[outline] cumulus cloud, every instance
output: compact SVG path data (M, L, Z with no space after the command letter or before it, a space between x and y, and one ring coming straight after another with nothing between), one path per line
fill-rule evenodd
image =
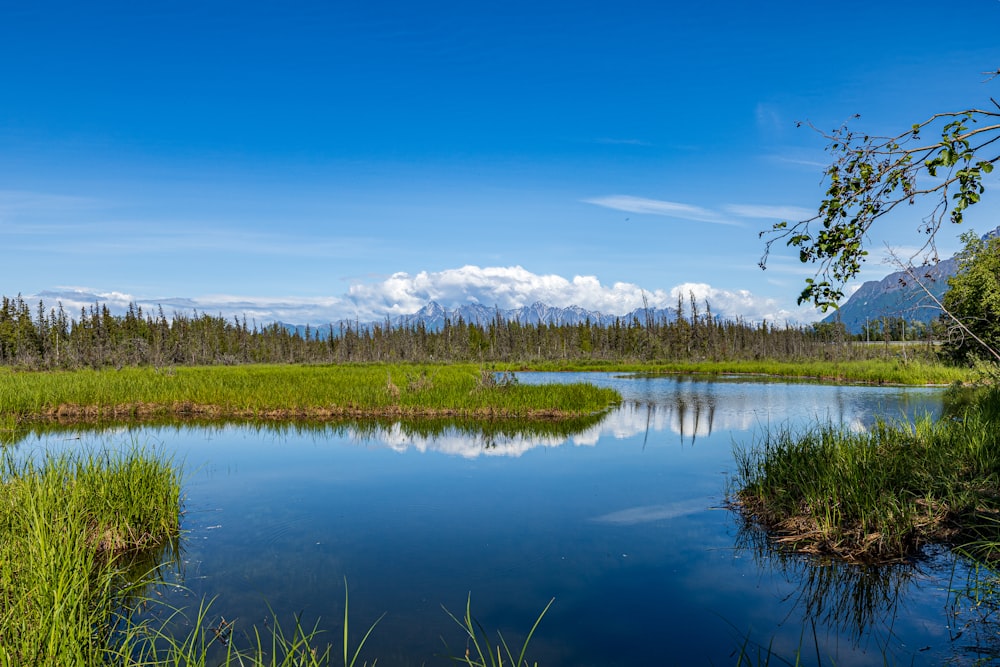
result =
M496 306L502 309L518 308L540 302L557 307L577 306L610 314L625 314L642 305L644 295L651 305L662 307L669 305L669 293L662 290L649 291L630 283L602 284L596 276L575 276L570 279L554 274L535 274L519 266L507 267L481 267L469 265L437 272L397 273L380 283L356 284L350 288L349 299L360 308L365 307L389 314L411 314L430 301L449 307L478 303L490 307Z
M304 297L262 297L220 294L184 297L154 297L76 287L68 287L37 294L50 307L60 302L71 315L96 304L107 305L113 312L121 313L133 302L152 314L162 307L166 314L199 312L227 317L244 317L259 324L273 322L323 324L344 319L370 321L414 313L433 300L448 310L470 304L480 304L489 308L514 309L540 302L553 307L575 306L607 315L625 315L646 304L658 308L674 307L680 297L686 302L693 293L701 308L708 301L714 314L729 317L740 316L751 321L811 321L818 317L809 308L793 309L745 290L725 290L702 283L685 283L669 289L646 289L632 283L603 284L596 276L574 276L570 278L554 274L536 274L520 266L502 267L468 266L435 272L397 273L379 281L355 283L346 294L336 296Z

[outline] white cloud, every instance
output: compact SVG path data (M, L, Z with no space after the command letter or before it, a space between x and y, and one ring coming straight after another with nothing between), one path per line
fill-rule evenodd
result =
M756 105L755 114L756 122L759 129L772 134L779 133L785 129L786 123L782 120L781 115L776 107L771 104L761 102Z
M764 219L797 221L807 219L815 215L815 211L801 207L781 205L730 204L723 206L721 211L689 204L624 195L611 195L583 200L584 202L612 209L631 213L656 215L717 224L740 226L744 224L734 218Z
M675 303L679 296L687 303L693 293L699 307L703 307L707 300L714 314L729 317L741 316L751 321L767 321L780 324L786 322L795 323L819 320L823 315L816 312L814 308L806 306L789 306L769 297L760 297L747 290L731 290L719 289L703 283L684 283L673 288L669 291Z
M131 303L142 308L144 314L156 315L161 307L168 318L177 313L191 315L196 312L227 317L244 317L260 325L278 321L294 323L323 323L343 317L350 317L354 314L343 297L265 297L218 295L210 295L195 297L148 297L113 291L103 291L80 287L64 287L43 292L33 297L43 300L47 309L61 305L70 316L77 317L82 309L105 305L115 314L123 314Z
M630 283L602 284L596 276L575 276L570 279L555 274L539 275L518 266L508 267L481 267L469 265L439 272L421 272L415 275L397 273L380 283L356 284L350 288L349 299L360 307L381 308L382 312L397 314L413 313L429 301L435 301L446 307L475 303L507 309L528 306L539 301L554 307L577 306L610 314L623 314L642 306L644 294L650 305L661 307L670 305L669 294L662 290L647 290Z
M714 314L729 317L740 316L750 321L795 322L816 320L819 316L807 308L795 308L744 290L719 289L703 283L685 283L669 289L646 289L631 283L604 284L595 276L574 276L570 278L554 274L536 274L522 267L481 267L469 265L437 272L422 271L414 275L401 272L375 282L355 283L344 295L308 297L259 297L243 295L214 294L189 297L152 297L77 287L66 287L38 294L50 308L60 302L69 313L75 315L96 303L105 304L114 312L122 313L129 303L137 303L146 312L156 313L161 306L166 314L199 312L227 317L245 317L260 324L276 321L319 324L346 319L369 321L414 313L432 300L451 310L467 303L510 310L539 302L555 307L575 306L609 315L624 315L646 304L656 308L675 307L680 296L687 305L690 294L694 294L700 308L708 301Z
M776 219L792 221L796 221L808 219L815 215L815 211L801 207L787 206L751 205L726 205L725 210L731 214L741 217L760 219Z
M26 214L61 213L68 211L76 211L82 208L96 208L102 203L98 200L93 198L23 190L0 190L0 215L9 214Z
M783 155L770 155L765 158L775 162L790 164L798 166L804 166L820 170L824 170L830 165L827 163L822 161Z
M740 225L740 223L712 210L688 204L644 198L627 195L613 195L587 199L583 202L617 210L640 214L650 214L716 224L731 225Z
M653 145L650 143L639 139L629 138L618 138L604 137L596 140L595 143L601 144L612 145L648 146Z

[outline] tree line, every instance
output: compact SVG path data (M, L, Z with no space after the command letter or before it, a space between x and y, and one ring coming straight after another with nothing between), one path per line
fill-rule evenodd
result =
M53 369L265 363L309 363L427 361L504 362L557 361L650 361L776 359L848 359L872 356L872 349L852 339L841 324L803 326L716 318L706 302L702 308L692 297L687 305L678 300L678 317L621 318L610 324L527 324L497 316L486 323L447 320L440 329L429 329L422 323L393 326L388 321L368 326L333 325L296 331L276 323L264 325L205 313L173 313L168 317L161 307L151 313L132 303L123 315L114 315L106 305L91 305L71 317L60 304L47 308L42 300L32 306L20 296L0 300L0 365L31 369Z

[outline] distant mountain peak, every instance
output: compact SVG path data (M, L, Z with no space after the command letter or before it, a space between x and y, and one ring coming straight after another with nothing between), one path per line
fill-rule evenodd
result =
M422 325L430 330L437 330L443 327L446 320L456 324L460 319L468 324L487 325L498 317L504 321L516 321L525 325L575 325L587 322L603 326L611 326L617 321L630 324L635 318L644 324L647 317L658 321L662 319L669 321L676 319L676 311L672 308L649 308L648 312L640 308L624 315L607 315L575 305L564 307L552 307L539 300L529 306L501 310L498 306L489 307L479 303L459 305L450 310L431 300L414 313L387 319L389 325L394 327ZM359 326L363 329L386 325L386 321L358 322L350 319L322 325L311 328L322 336L331 331L337 332L343 329L355 329ZM305 329L304 325L283 324L288 330L303 333Z
M941 309L927 293L931 293L936 299L941 300L948 289L948 279L957 273L959 267L956 255L938 262L891 273L878 281L867 281L839 308L823 319L823 323L842 322L850 333L860 333L866 324L884 317L930 322L941 314ZM1000 225L980 237L984 240L1000 235Z

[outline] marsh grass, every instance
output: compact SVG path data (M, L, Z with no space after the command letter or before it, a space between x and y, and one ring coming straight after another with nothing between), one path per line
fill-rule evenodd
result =
M180 480L169 461L134 450L118 454L94 452L47 455L40 464L16 458L11 452L3 452L0 484L0 665L99 665L120 622L119 610L127 598L139 595L152 578L150 571L136 573L146 562L138 554L169 548L179 529Z
M554 597L549 601L540 613L523 641L516 657L502 634L498 633L496 643L490 643L489 634L478 620L472 616L471 607L471 593L469 594L463 616L457 617L446 608L442 607L448 616L462 629L467 641L463 655L455 656L448 647L450 660L461 663L471 667L537 667L537 662L529 664L525 657L530 642L542 619L554 602Z
M629 363L598 361L542 362L525 365L523 370L552 371L610 371L659 374L754 375L832 382L849 382L869 384L914 385L946 385L974 380L979 375L977 371L926 360L897 358L838 361L805 360L787 361L776 359L713 361L694 361Z
M0 372L0 417L21 422L40 418L61 420L142 419L162 416L282 420L299 418L328 419L365 416L408 417L540 418L557 419L600 412L621 401L617 392L584 383L535 386L499 381L488 387L483 382L483 368L473 365L398 365L185 367L165 370L146 368L127 368L115 371Z
M766 526L777 544L799 551L832 555L849 561L884 562L912 557L926 544L936 542L955 543L977 549L982 556L996 555L1000 534L1000 427L1000 390L992 388L961 413L934 421L927 416L913 423L881 421L865 432L853 432L829 424L798 433L787 429L769 430L757 445L736 448L737 474L731 500L747 519Z
M113 653L117 662L126 667L205 667L209 665L224 667L327 667L336 663L338 657L318 621L311 627L303 625L301 616L295 616L289 630L276 618L265 630L253 625L248 632L239 627L237 621L227 621L223 616L216 616L211 612L212 601L202 601L194 615L189 618L185 609L174 609L157 600L149 600L158 610L167 612L164 617L147 616L143 621L127 625ZM342 656L344 667L367 667L369 662L359 662L365 644L385 614L371 623L355 647L350 645L349 596L345 577L345 595ZM188 626L185 633L178 632L178 626ZM377 659L370 664L375 667Z
M153 603L169 613L159 621L151 617L129 626L115 653L116 660L125 667L203 667L210 665L225 667L326 667L340 663L347 667L368 667L368 661L360 662L363 649L385 614L370 624L355 645L351 645L349 596L346 577L341 649L337 652L318 622L311 627L302 626L301 617L296 617L289 632L276 620L263 631L255 626L246 633L235 624L211 613L211 602L202 602L192 618L187 618L185 610L171 609L161 602ZM470 594L463 615L459 618L442 606L447 615L460 627L466 640L463 654L457 656L448 649L447 660L473 667L531 667L525 656L533 635L554 601L550 600L539 615L518 649L513 649L498 631L496 643L491 642L487 631L472 615ZM178 619L189 628L185 634L176 633ZM376 658L370 665L374 667L379 663Z

